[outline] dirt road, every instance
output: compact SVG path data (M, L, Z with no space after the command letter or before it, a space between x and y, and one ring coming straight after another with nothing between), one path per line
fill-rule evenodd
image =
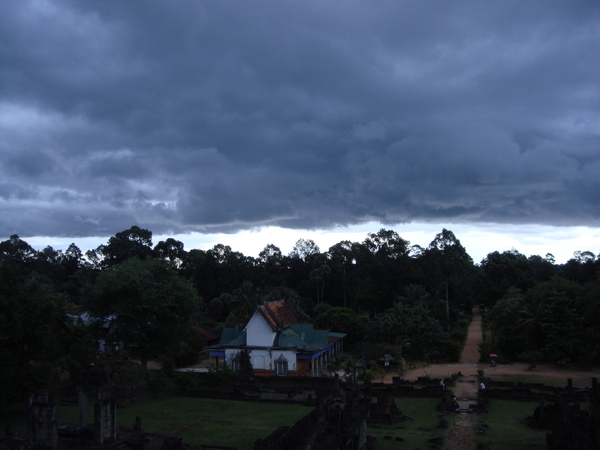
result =
M474 434L473 425L474 419L473 415L466 412L470 403L477 400L479 386L478 377L478 369L484 370L485 376L492 379L512 376L521 376L536 377L538 381L550 384L566 385L567 379L571 378L576 387L591 386L591 378L597 375L597 370L584 370L576 368L559 368L552 365L538 365L534 370L530 370L528 364L520 363L490 367L489 363L479 364L480 357L478 344L482 341L481 316L475 309L459 364L423 364L413 369L408 370L401 374L404 379L415 380L419 377L426 376L434 378L449 378L454 373L459 372L463 375L452 389L454 395L457 399L462 411L454 416L445 444L445 450L468 450L472 449ZM400 374L389 373L384 381L392 383L392 377Z
M486 377L497 377L505 379L510 376L521 376L534 377L540 382L551 384L566 385L566 379L571 378L576 387L591 387L591 378L598 376L598 368L583 368L575 366L558 367L553 364L538 364L534 370L530 370L528 363L514 363L492 367L487 363L479 363L479 349L478 345L482 338L481 329L481 317L478 312L474 311L472 323L469 328L468 336L462 353L460 362L448 364L433 364L421 363L415 368L404 371L401 375L404 379L415 380L419 377L428 376L435 378L448 378L454 373L460 372L466 376L477 375L478 368L484 370ZM397 373L388 373L384 381L392 384L392 377L400 375Z

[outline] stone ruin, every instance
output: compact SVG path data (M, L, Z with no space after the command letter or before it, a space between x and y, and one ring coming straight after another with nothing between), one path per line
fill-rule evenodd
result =
M370 405L370 411L368 419L368 422L377 423L385 423L389 424L406 420L411 418L400 411L397 406L390 392L379 392L377 395L377 402Z
M375 440L367 435L367 421L371 404L370 395L361 395L361 391L348 391L343 408L340 396L333 395L326 398L310 413L298 421L291 427L280 427L266 438L257 440L254 445L254 450L334 450L338 449L359 450L368 450L374 448Z
M96 450L106 448L114 450L152 450L156 449L167 450L194 449L199 447L183 445L181 438L167 437L146 433L142 429L141 419L137 418L131 429L117 426L116 399L110 396L109 381L105 372L101 370L93 370L85 373L78 388L79 426L58 425L56 417L56 404L49 400L48 390L37 391L29 396L26 406L26 433L13 432L9 426L5 431L5 438L0 441L0 450L34 450L77 449ZM88 408L90 397L95 397L93 425L88 424Z
M440 412L455 412L459 410L459 405L457 400L452 391L448 390L443 391L441 400L436 406L436 410Z
M574 395L572 384L570 378L566 393L556 395L555 402L547 404L543 402L536 408L533 415L527 418L527 424L532 427L551 430L546 435L546 441L548 449L563 449L594 450L600 448L600 393L597 383L597 378L592 378L592 388L587 390L586 396L589 401L589 410L582 409L581 402L577 400L582 395Z
M81 445L83 440L88 440L94 444L99 445L116 439L116 405L115 400L110 398L108 392L108 382L106 372L99 370L91 370L84 373L82 377L82 383L78 389L79 417L79 427L75 430L71 428L57 425L56 416L56 404L50 401L47 390L36 391L29 396L26 406L26 431L25 436L14 434L11 430L7 430L4 442L0 444L0 448L13 448L26 449L30 448L43 449L55 449L65 447L64 441L59 447L59 440L63 440L65 434L69 435L67 441L75 439ZM96 396L94 411L94 425L90 428L88 424L88 407L90 395Z

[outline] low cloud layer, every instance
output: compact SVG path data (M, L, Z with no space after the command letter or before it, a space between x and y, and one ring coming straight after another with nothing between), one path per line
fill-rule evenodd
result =
M0 236L109 236L136 223L157 233L230 232L268 225L307 229L351 225L374 220L389 224L415 221L599 226L600 213L600 4L592 0L579 2L537 1L470 2L400 1L258 1L206 2L34 0L5 0L0 33Z

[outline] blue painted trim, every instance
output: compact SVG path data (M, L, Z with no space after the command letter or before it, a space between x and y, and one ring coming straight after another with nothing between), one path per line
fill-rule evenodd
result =
M308 359L310 360L315 359L319 356L326 352L330 349L334 347L334 346L335 345L331 344L330 345L318 352L310 354L311 355L301 354L297 354L297 359Z

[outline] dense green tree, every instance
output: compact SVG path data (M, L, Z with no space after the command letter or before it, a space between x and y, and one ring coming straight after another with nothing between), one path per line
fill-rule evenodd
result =
M382 229L375 233L368 233L367 237L364 242L364 244L371 253L393 259L398 259L409 254L409 242L401 238L395 231L391 230Z
M452 231L443 228L442 232L438 233L428 247L423 257L427 267L431 270L430 274L439 281L438 285L442 288L445 303L447 320L450 320L450 301L451 289L454 288L455 296L456 300L469 303L468 295L466 287L469 285L468 281L473 273L473 261Z
M152 232L133 225L131 228L117 233L109 239L107 245L102 247L102 252L105 256L104 263L107 267L112 267L121 263L130 258L144 259L151 256L152 252Z
M342 307L332 307L317 316L314 321L314 324L317 329L327 329L334 332L345 333L347 334L347 342L352 345L363 339L364 335L364 325L359 316L353 309Z
M408 285L403 289L402 294L399 298L400 301L406 305L409 306L420 304L427 305L431 297L425 288L425 287L419 284L413 284Z
M538 255L533 255L528 258L529 265L533 275L535 282L540 282L547 281L555 275L558 271L554 263L554 258L552 254L547 254L545 259Z
M196 316L199 306L199 300L193 287L183 278L164 260L130 258L119 265L104 271L98 278L86 305L89 313L100 322L107 324L118 340L122 341L127 348L135 349L143 364L147 364L148 359L157 357L166 352L178 343Z
M234 319L238 323L245 323L255 311L259 303L261 294L260 290L256 288L251 281L246 280L237 288L233 290L230 296L229 308Z
M286 267L285 260L279 247L269 243L258 255L258 262L260 277L264 282L264 286L278 286L285 285L286 281Z
M160 241L153 249L154 254L159 258L170 262L174 268L180 268L185 260L186 258L186 254L183 242L170 238L169 238L164 241Z
M286 286L275 286L273 287L269 287L263 290L261 297L263 301L268 301L289 300L293 301L296 306L298 310L303 311L301 307L302 299L297 291Z
M404 306L401 302L396 302L394 306L383 313L377 315L374 319L367 323L366 334L370 341L392 343L402 346L402 350L405 357L415 359L424 359L437 360L443 358L447 353L448 335L443 330L439 322L432 318L428 310L422 304L411 307Z
M533 289L526 294L521 310L519 312L519 317L516 324L518 325L520 331L523 335L523 340L528 348L538 350L542 348L544 344L544 337L542 327L542 320L544 313L546 302L546 298L538 292Z
M296 258L306 262L315 256L320 254L320 250L317 244L313 240L309 239L299 239L295 244L289 256L292 258Z
M481 263L481 267L485 275L486 294L486 304L492 305L506 294L512 288L516 288L524 292L534 285L534 273L527 257L515 250L505 251L501 253L497 251L490 253Z
M594 281L599 272L599 268L596 263L595 255L590 251L576 251L571 259L561 267L560 271L561 275L568 279L581 284Z
M218 294L225 292L231 292L239 286L244 281L253 279L253 271L254 263L253 259L245 256L239 252L233 251L231 247L226 245L218 244L206 252L207 262L209 265L209 273L212 272L216 278Z
M315 284L316 290L316 299L317 303L325 302L324 301L325 283L331 273L331 269L328 264L323 264L319 265L313 269L310 273L310 277L311 281Z
M504 358L514 359L522 352L530 349L529 344L526 340L523 331L524 327L521 321L524 307L524 297L521 291L515 288L511 288L490 310L488 316L490 321L492 332L492 346L491 350L495 353L500 353Z
M25 393L40 388L57 388L66 372L73 369L72 360L69 355L70 347L76 343L75 327L66 314L69 301L64 295L56 292L50 279L36 272L22 276L10 266L0 264L0 353L3 363L3 368L0 372L0 404L5 404L17 400L21 401Z
M24 270L30 267L37 255L37 253L28 243L21 239L20 239L18 235L14 234L7 240L0 243L0 260L5 264L13 264L21 270Z
M228 305L232 304L232 296L228 293L223 293L218 297L213 299L208 303L207 308L207 312L209 316L213 319L217 321L222 321L226 318L229 311Z
M584 344L583 319L576 314L573 302L566 295L555 292L550 297L545 308L542 325L545 336L546 343L545 350L548 355L555 360L569 361L578 359L586 349Z
M353 287L352 280L356 278L353 276L354 268L356 261L353 255L353 243L347 240L338 243L329 248L327 255L330 267L331 267L332 291L331 296L333 300L332 303L347 307L349 302L348 298L350 294L350 289Z
M192 249L187 253L187 257L180 269L183 276L194 285L200 297L210 299L218 297L222 293L227 291L219 291L219 281L217 278L217 267L212 255L208 255L206 251L198 249Z
M325 254L321 253L319 247L313 240L307 239L299 239L295 244L292 250L285 259L287 274L286 280L287 286L299 293L301 300L301 308L309 312L319 300L315 295L315 283L319 283L314 277L317 273L316 271L313 275L313 270L327 263L327 258Z
M413 271L413 261L410 255L409 242L399 237L397 233L391 230L380 229L377 233L369 233L366 238L361 244L352 246L353 254L354 273L360 277L359 297L365 308L374 313L381 312L392 306L399 294L402 286L415 281Z

